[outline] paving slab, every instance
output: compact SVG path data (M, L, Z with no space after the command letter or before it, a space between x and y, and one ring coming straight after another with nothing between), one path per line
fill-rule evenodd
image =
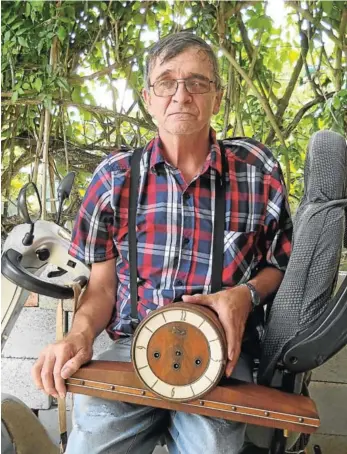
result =
M52 403L52 398L36 388L31 378L31 369L35 361L36 360L17 358L2 358L2 385L1 390L3 393L7 393L13 395L21 400L28 406L33 409L41 409L46 410L50 408Z
M44 426L49 434L50 437L55 444L59 446L60 438L59 428L58 411L58 407L54 407L48 410L41 410L38 412L38 416L41 422ZM66 413L67 417L67 430L69 436L72 428L71 415L71 411L69 409Z
M22 358L26 358L30 359L37 358L42 349L48 344L55 341L56 332L55 331L55 326L56 314L54 310L45 311L35 307L24 307L20 313L15 325L12 330L2 353L2 357Z
M55 342L56 330L55 332L56 314L55 310L44 310L34 307L29 307L22 310L6 344L2 353L2 357L15 358L26 358L30 359L37 358L42 349L50 343ZM98 354L107 349L113 343L105 331L98 336L93 347L94 355ZM69 320L71 325L71 313L69 313Z
M110 348L113 343L113 342L105 331L103 331L96 339L93 346L93 358L95 358L100 354L109 348Z
M312 380L317 381L321 381L339 383L347 383L347 347L344 347L340 352L324 364L313 371L312 376Z
M323 434L347 436L347 413L346 409L347 403L347 384L343 384L319 382L311 382L309 389L311 397L315 401L321 421L321 425L317 432ZM327 454L333 454L333 450L332 452Z
M59 300L57 299L42 295L39 295L39 306L41 309L52 310L56 310ZM72 312L73 308L74 300L72 299L67 299L63 300L64 310L71 312Z
M317 444L320 446L323 454L347 454L347 436L342 436L323 434L315 434L311 436L310 441L308 447L309 449L309 453L313 453L313 446Z

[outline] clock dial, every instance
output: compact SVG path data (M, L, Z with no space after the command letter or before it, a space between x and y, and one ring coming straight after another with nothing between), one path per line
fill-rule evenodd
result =
M174 304L155 311L139 325L133 340L132 351L132 358L137 374L147 387L160 396L168 400L186 401L200 397L215 386L216 386L225 368L225 339L223 331L216 321L203 308L185 304Z

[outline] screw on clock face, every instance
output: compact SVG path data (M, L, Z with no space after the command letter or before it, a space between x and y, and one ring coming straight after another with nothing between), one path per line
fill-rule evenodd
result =
M174 369L178 370L180 368L180 364L176 363L174 363L173 366Z
M176 356L181 356L182 354L183 353L179 350L178 350L175 352Z
M202 362L200 358L198 358L195 360L195 364L198 366L200 366Z
M160 358L160 353L158 352L154 352L153 356L155 356L153 357L157 359Z

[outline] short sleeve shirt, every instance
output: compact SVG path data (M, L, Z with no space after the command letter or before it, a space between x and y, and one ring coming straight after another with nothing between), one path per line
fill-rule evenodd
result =
M140 176L136 222L138 269L138 311L140 320L155 309L177 301L185 294L211 293L212 253L212 238L216 188L216 174L222 172L221 149L211 129L210 150L199 173L187 185L180 171L165 160L161 140L157 136L144 148L140 164ZM224 266L222 278L223 288L229 288L248 281L263 267L272 266L285 271L291 250L292 224L283 176L278 162L264 145L250 138L232 138L223 141L229 168L226 176L226 202L225 219L215 221L224 223ZM69 252L74 257L88 264L115 259L118 285L113 314L107 330L111 338L132 334L131 315L128 228L128 211L130 180L130 166L132 151L118 151L108 156L96 169L77 216Z

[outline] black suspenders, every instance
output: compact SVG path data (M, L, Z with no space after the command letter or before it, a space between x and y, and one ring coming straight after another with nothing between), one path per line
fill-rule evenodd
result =
M222 277L224 254L224 236L225 214L225 201L226 175L228 171L228 165L225 150L222 141L219 141L222 159L222 177L216 172L216 180L215 189L216 197L214 219L212 268L211 287L211 294L221 290L222 286ZM137 306L138 302L137 275L137 251L136 228L136 217L139 179L140 175L140 165L143 149L139 148L134 150L131 160L130 189L129 202L129 229L128 233L129 241L130 290L131 306L131 314L132 324L134 328L139 324Z

